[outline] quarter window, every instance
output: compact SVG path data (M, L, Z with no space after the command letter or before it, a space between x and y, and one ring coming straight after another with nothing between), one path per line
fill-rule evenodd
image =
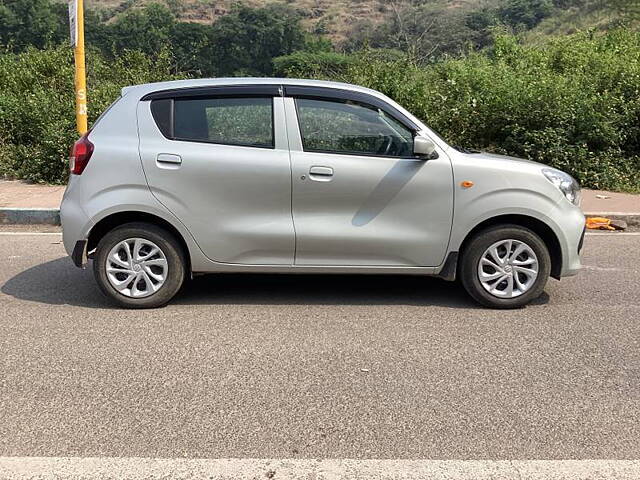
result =
M413 135L412 131L377 107L358 102L299 98L296 101L304 151L309 151L365 155L400 157L412 156L413 150Z
M202 99L182 98L173 100L174 106L174 121L173 138L178 140L198 141L212 143L269 148L273 148L274 144L273 121L273 103L271 98L208 98Z

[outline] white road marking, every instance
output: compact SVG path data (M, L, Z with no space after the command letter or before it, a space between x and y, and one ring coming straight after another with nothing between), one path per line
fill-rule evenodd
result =
M579 480L595 479L636 480L640 477L640 460L511 460L364 460L342 459L315 460L307 459L183 459L47 457L0 457L0 478L20 480L33 479L130 479L217 479L308 479L323 480L346 479L414 479L445 480Z
M0 236L47 236L62 235L62 232L0 232Z
M640 212L583 212L586 217L592 216L591 217L595 216L597 217L618 216L626 217L629 216L640 216Z
M589 232L585 234L588 236L608 236L606 237L613 236L640 236L640 232L631 232L601 233Z
M624 270L623 268L611 267L603 267L588 265L583 265L583 268L587 270L600 271L620 271Z

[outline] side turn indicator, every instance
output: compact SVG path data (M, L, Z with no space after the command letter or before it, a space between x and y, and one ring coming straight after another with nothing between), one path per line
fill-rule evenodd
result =
M464 188L472 188L470 187L474 186L474 182L470 181L462 181L460 185Z

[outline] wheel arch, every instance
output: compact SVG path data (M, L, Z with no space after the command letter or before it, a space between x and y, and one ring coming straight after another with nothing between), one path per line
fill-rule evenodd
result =
M529 229L538 235L548 248L551 259L551 275L553 278L560 279L563 261L561 245L557 235L550 226L543 221L531 216L519 214L506 214L492 217L482 221L472 228L465 236L459 248L460 255L463 255L466 248L471 239L481 231L494 226L501 225L517 225Z
M115 228L128 223L141 222L152 224L162 228L172 234L179 243L183 251L186 262L186 271L191 273L191 261L190 250L185 239L178 229L167 220L151 213L136 211L121 211L109 215L99 220L90 230L87 240L87 252L92 252L97 246L100 240L109 232Z

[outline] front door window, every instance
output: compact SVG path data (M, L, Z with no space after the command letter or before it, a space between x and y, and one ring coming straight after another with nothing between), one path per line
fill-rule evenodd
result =
M303 145L305 151L371 156L410 157L413 151L413 134L409 129L379 108L362 103L350 101L328 100L300 98L296 100Z

